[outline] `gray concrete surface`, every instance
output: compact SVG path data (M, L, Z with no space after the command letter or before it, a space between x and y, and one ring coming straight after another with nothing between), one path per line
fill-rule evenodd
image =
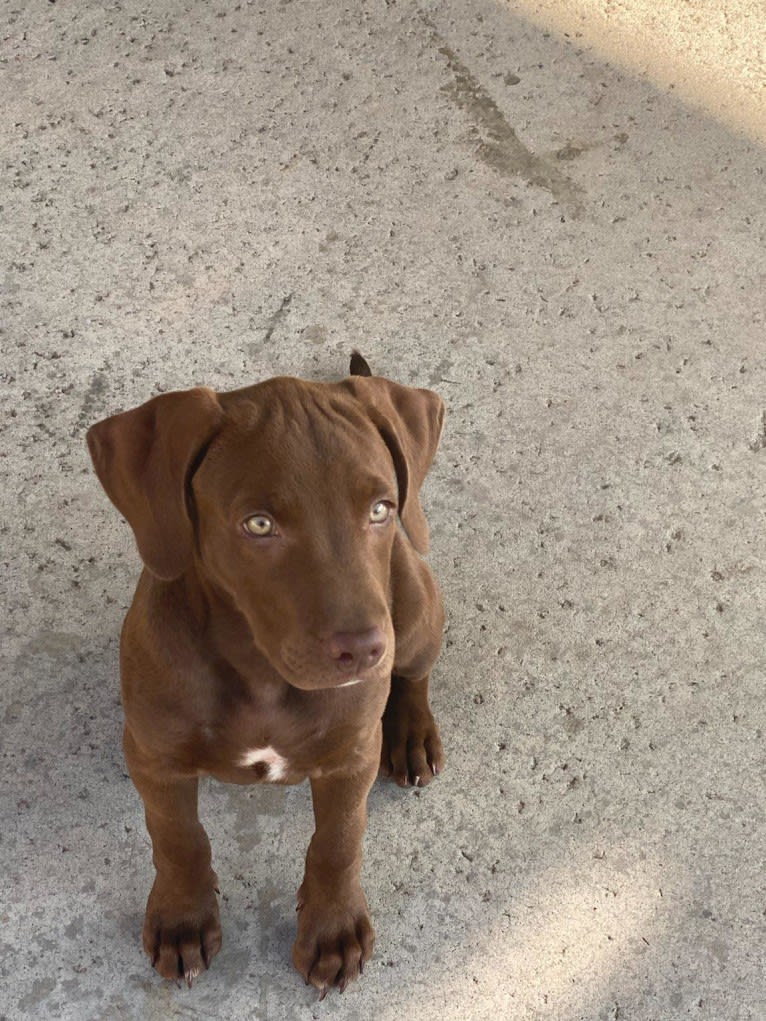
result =
M2 4L2 511L3 615L0 1016L5 1019L554 1019L558 1021L761 1021L764 1017L764 461L766 454L764 319L764 151L756 144L490 0L212 3L60 2ZM364 878L378 929L377 955L358 985L319 1004L290 967L294 895L312 822L307 789L205 787L203 807L222 884L225 949L192 991L162 984L143 958L138 937L152 866L139 803L121 763L117 635L140 566L128 530L107 503L89 467L83 441L87 424L163 390L202 383L225 389L281 372L325 380L343 373L350 348L358 345L380 373L438 390L449 404L448 429L425 495L433 527L432 562L442 581L450 619L433 691L450 762L444 775L423 794L378 784L371 797Z

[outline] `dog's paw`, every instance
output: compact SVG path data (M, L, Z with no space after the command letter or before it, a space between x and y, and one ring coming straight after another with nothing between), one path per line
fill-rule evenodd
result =
M205 887L194 893L181 893L156 879L148 900L143 933L143 945L155 969L163 978L179 982L183 979L190 988L195 978L208 967L221 946L222 936L216 892L213 886Z
M405 691L393 691L383 717L383 733L380 770L384 775L390 777L401 787L413 786L422 788L444 769L445 756L437 725L428 706L408 697Z
M342 993L348 984L362 973L364 964L371 958L375 938L365 898L361 891L348 902L336 904L303 899L303 887L298 895L298 933L292 952L294 966L308 985L312 985L320 991L320 1000L324 998L330 988L337 987Z

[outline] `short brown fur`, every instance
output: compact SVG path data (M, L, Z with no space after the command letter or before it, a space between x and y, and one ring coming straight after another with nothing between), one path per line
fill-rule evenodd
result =
M221 948L221 930L209 841L196 813L198 777L207 774L232 783L310 781L316 824L298 897L298 932L292 960L304 979L324 993L357 977L372 951L374 935L359 877L368 792L379 769L402 785L425 785L443 768L444 754L428 701L428 675L440 649L444 614L437 584L421 556L428 547L428 531L418 494L439 442L444 411L440 397L374 376L355 352L351 377L332 385L279 377L229 394L202 389L167 394L92 426L87 440L96 471L108 495L133 528L145 567L122 631L121 668L127 766L144 804L157 874L147 904L143 941L154 966L164 978L194 980ZM268 536L251 535L242 523L255 515L268 516L276 530ZM280 759L243 765L243 757L263 748Z

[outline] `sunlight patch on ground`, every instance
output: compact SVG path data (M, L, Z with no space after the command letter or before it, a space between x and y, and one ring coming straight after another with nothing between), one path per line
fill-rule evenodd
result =
M418 1002L420 1011L435 1011L443 1018L471 1017L475 1021L493 1017L526 1018L549 1017L567 1021L571 1018L620 1016L620 1001L623 995L632 1000L641 993L643 977L658 971L666 954L672 904L663 899L663 883L669 880L667 867L636 849L594 857L590 849L573 852L570 859L545 869L531 884L508 889L507 903L499 915L497 905L488 905L486 932L469 946L458 943L428 979Z
M512 0L497 0L530 21L571 39L576 44L591 49L609 61L646 76L662 87L674 90L682 100L701 108L719 120L761 142L766 142L766 12L762 0L696 0L687 3L676 0Z

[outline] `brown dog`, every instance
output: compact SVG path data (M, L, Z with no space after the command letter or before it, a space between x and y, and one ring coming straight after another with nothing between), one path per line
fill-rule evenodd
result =
M143 945L161 976L192 982L221 947L221 930L209 841L197 814L198 777L207 773L228 782L311 783L316 825L298 895L299 919L292 960L302 976L324 994L333 984L343 990L371 955L374 935L359 878L367 796L379 767L401 785L425 785L444 765L442 745L428 703L428 676L442 643L443 610L436 582L423 560L429 536L418 493L439 442L445 408L438 395L370 376L366 362L355 353L349 378L331 385L280 377L226 394L203 389L169 393L91 427L87 440L96 471L109 497L132 526L145 568L122 631L121 667L126 757L130 774L143 800L157 874L146 906Z

